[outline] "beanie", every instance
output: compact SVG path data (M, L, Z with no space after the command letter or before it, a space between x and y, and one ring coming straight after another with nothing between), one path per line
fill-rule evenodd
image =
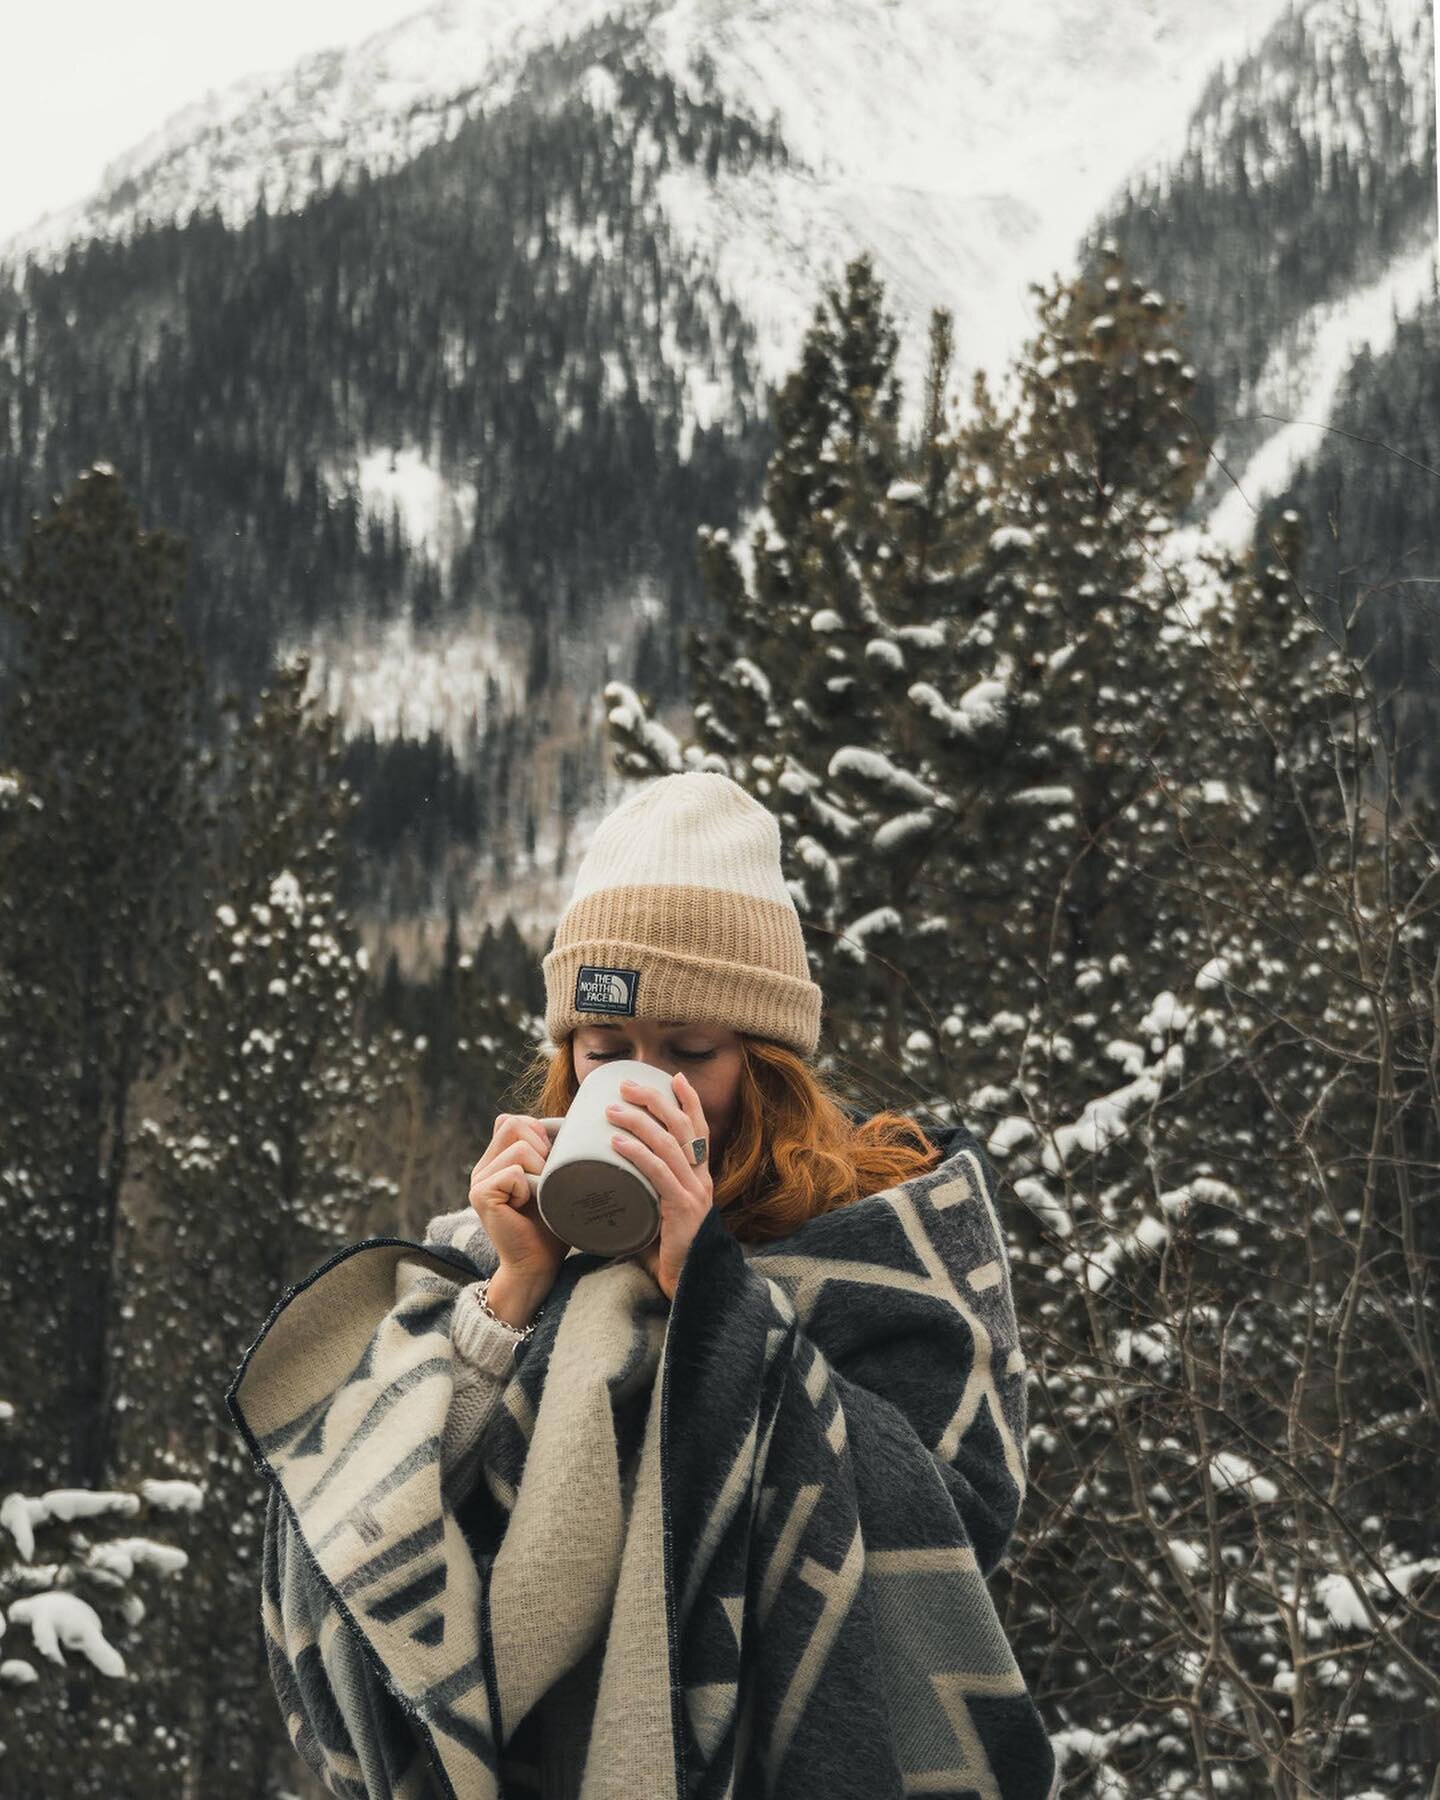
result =
M601 821L580 863L573 892L542 963L546 989L546 1030L555 1045L588 1015L709 1023L781 1042L804 1057L812 1055L818 1043L822 992L810 976L799 916L782 874L779 826L769 810L727 775L716 771L692 770L658 777L634 792Z

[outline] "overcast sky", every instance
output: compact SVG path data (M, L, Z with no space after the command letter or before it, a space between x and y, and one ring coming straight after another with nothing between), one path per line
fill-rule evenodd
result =
M213 8L188 0L134 0L122 8L92 0L71 0L71 4L5 7L3 72L0 76L0 240L27 226L44 212L83 198L93 190L107 161L134 143L180 107L248 73L285 68L306 51L359 40L424 8L425 0L255 0Z

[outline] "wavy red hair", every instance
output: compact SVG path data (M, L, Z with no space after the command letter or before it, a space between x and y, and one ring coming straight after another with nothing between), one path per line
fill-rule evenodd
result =
M762 1243L783 1238L813 1216L841 1207L918 1174L938 1162L941 1155L915 1120L903 1112L887 1108L858 1123L849 1118L843 1101L795 1052L770 1040L741 1033L742 1065L734 1125L714 1175L714 1201L730 1231L743 1242ZM518 1108L540 1118L564 1116L578 1089L568 1035L553 1054L542 1050L522 1071L511 1088Z

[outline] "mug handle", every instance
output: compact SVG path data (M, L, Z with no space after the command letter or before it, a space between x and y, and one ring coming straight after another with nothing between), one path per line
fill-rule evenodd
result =
M563 1123L563 1117L545 1117L538 1120L546 1130L552 1144L558 1130ZM540 1177L532 1173L526 1172L526 1178L532 1202L536 1197Z

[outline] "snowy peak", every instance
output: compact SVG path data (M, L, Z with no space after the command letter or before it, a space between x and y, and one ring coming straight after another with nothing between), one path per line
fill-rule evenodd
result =
M230 224L249 216L262 192L271 207L296 206L361 165L377 173L403 163L451 132L476 105L502 101L525 58L537 45L579 30L614 8L596 0L445 0L351 46L309 53L286 71L252 75L183 107L141 141L106 166L97 193L84 203L48 214L0 247L5 260L58 258L77 239L125 235L142 221L161 222L185 217L196 207L216 207Z
M359 165L380 173L454 131L467 113L511 98L531 53L611 19L618 33L638 34L637 54L685 91L711 92L730 110L764 126L776 122L792 167L735 173L674 166L661 177L662 203L680 243L713 268L758 324L765 375L786 373L819 291L861 247L875 253L905 335L907 405L918 408L928 312L938 304L957 312L958 373L1003 362L1030 323L1025 282L1073 262L1073 247L1091 212L1145 153L1169 145L1217 57L1240 50L1278 10L1278 0L1115 0L1097 15L1093 0L1020 0L998 11L985 0L572 0L445 0L347 50L313 53L285 74L253 77L183 110L112 165L93 200L43 221L4 247L9 257L53 258L78 237L124 235L137 221L185 217L195 206L214 206L232 224L249 215L262 192L272 209L297 207Z
M1283 157L1292 156L1295 137L1303 138L1325 160L1342 147L1355 159L1373 164L1377 180L1428 159L1434 132L1434 28L1430 0L1312 0L1308 6L1289 9L1249 55L1214 70L1187 129L1177 163L1201 162L1214 178L1223 170L1225 155L1245 127L1238 155L1249 179L1266 179Z
M1212 0L1202 9L1185 0L1116 0L1100 9L1090 0L1023 0L999 10L983 0L686 0L672 0L652 21L649 37L672 74L703 56L713 64L720 90L762 120L777 114L791 153L822 175L842 170L876 185L971 195L1008 186L1017 168L1052 158L1059 143L1087 145L1119 141L1123 166L1131 164L1147 126L1164 122L1166 108L1192 84L1194 55L1208 65L1258 31L1279 7L1250 0ZM1119 119L1096 105L1097 89L1083 80L1100 80L1102 91L1131 90L1132 104Z
M806 0L443 0L352 47L312 54L284 73L253 77L183 110L110 166L99 193L86 204L42 221L4 249L49 260L78 238L125 235L138 221L182 218L201 205L238 224L263 196L270 209L295 210L360 166L378 174L410 160L479 110L492 111L521 96L542 52L595 31L595 60L565 59L567 92L614 113L616 70L642 65L686 94L778 134L784 157L706 167L692 158L659 159L646 126L637 150L654 172L655 222L681 260L714 281L755 328L760 377L779 382L788 374L821 290L860 249L873 254L899 327L906 424L915 425L922 403L928 317L942 305L954 314L957 392L983 367L997 385L1035 323L1029 283L1073 271L1085 227L1140 169L1167 167L1183 154L1188 120L1223 140L1226 124L1206 98L1249 110L1247 82L1285 79L1254 53L1267 34L1306 31L1336 44L1323 136L1374 144L1379 122L1353 112L1374 97L1347 97L1345 44L1354 33L1406 39L1405 67L1413 67L1416 34L1430 31L1427 0L1312 0L1284 11L1279 0L1050 0Z

